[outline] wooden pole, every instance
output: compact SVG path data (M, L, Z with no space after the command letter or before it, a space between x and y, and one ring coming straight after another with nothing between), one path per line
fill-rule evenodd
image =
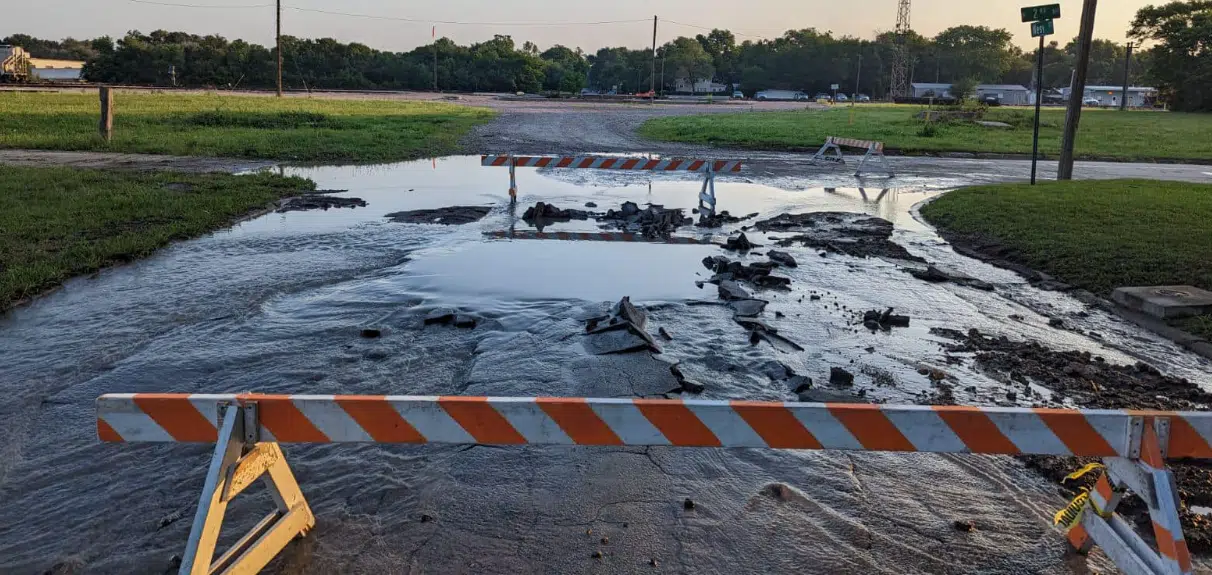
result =
M281 0L276 0L276 40L277 62L277 97L283 97L283 59L281 37Z
M1089 66L1089 59L1092 43L1097 5L1097 0L1085 0L1082 15L1075 72L1069 100L1058 169L1058 180L1072 180L1073 174L1076 135L1080 121Z
M650 82L650 90L651 94L650 101L655 102L656 93L655 92L656 68L656 57L658 16L654 16L653 42L652 47L652 62Z
M112 88L108 86L100 86L99 91L101 113L100 118L99 129L101 137L107 142L111 141L113 128L113 106L114 102Z

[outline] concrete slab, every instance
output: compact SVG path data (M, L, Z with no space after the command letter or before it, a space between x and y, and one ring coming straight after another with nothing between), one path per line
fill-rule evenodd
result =
M1194 316L1212 313L1212 292L1191 286L1153 286L1151 287L1125 287L1114 290L1112 297L1116 302L1131 309L1143 312L1154 317L1164 319Z

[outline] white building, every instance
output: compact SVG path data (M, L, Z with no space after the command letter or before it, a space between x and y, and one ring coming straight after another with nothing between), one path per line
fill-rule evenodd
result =
M1113 107L1119 107L1123 99L1123 86L1086 86L1084 94L1085 99L1093 98L1099 100L1100 106ZM1150 87L1128 87L1128 107L1145 107L1150 106L1152 101L1156 99L1157 89ZM1066 98L1071 94L1071 88L1064 88L1063 93Z
M681 93L721 94L726 91L727 85L709 80L696 80L692 86L688 78L678 78L675 83L675 91Z
M990 96L995 97L1004 105L1029 105L1034 104L1034 96L1028 88L1020 85L1002 85L982 84L975 87L974 97L980 99ZM946 83L912 83L913 97L918 98L931 98L950 99L954 97L952 91L952 84Z

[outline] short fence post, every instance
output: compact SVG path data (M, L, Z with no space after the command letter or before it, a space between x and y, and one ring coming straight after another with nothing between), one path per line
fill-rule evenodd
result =
M108 86L101 86L99 90L101 112L99 128L101 137L107 142L111 142L113 129L113 95L112 88Z

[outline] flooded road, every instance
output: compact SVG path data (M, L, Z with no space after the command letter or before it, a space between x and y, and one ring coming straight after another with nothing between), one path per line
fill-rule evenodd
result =
M959 256L913 215L913 206L953 186L985 180L978 169L937 178L909 174L859 190L845 173L793 172L770 165L773 155L739 178L718 178L719 207L735 214L835 211L866 213L894 222L893 240L921 258L994 284L996 292L915 280L895 261L819 255L815 249L788 248L800 267L779 271L792 279L791 292L766 292L765 320L807 350L790 353L750 340L705 281L704 255L733 255L713 246L488 239L485 233L533 229L510 213L505 169L480 167L478 157L458 157L388 166L285 169L369 202L366 208L270 214L197 240L176 244L145 260L79 280L0 319L0 382L10 399L0 404L0 573L162 573L183 549L209 457L206 446L98 444L92 401L106 392L222 392L536 396L657 397L677 387L669 363L706 385L705 399L795 400L785 382L788 371L812 377L823 394L901 403L925 401L939 390L919 368L945 370L961 405L1013 405L1006 390L1023 387L947 361L933 327L985 332L1095 353L1116 364L1141 360L1212 389L1208 363L1146 332L1061 294L1038 291L1014 274ZM1068 573L1051 515L1064 504L1053 486L1009 458L702 449L356 445L284 447L318 520L315 532L287 549L271 573ZM700 183L688 175L519 169L519 211L539 200L577 210L594 201L603 211L628 201L686 208L695 205ZM582 346L585 322L625 295L648 310L650 323L672 334L661 355L590 356ZM384 219L389 212L458 205L493 208L480 222L459 226L400 224ZM223 539L230 542L269 507L268 496L252 490L231 506ZM912 327L873 334L854 314L888 307L912 317ZM482 318L475 330L421 324L426 312L448 306ZM677 235L719 243L744 223L717 230L683 228ZM833 388L826 383L831 366L856 373L854 388ZM600 231L593 220L556 224L545 231ZM1049 317L1058 317L1101 338L1049 327ZM369 326L384 332L378 340L358 337ZM756 243L770 245L765 233L748 233ZM953 528L956 520L976 526L970 533Z

